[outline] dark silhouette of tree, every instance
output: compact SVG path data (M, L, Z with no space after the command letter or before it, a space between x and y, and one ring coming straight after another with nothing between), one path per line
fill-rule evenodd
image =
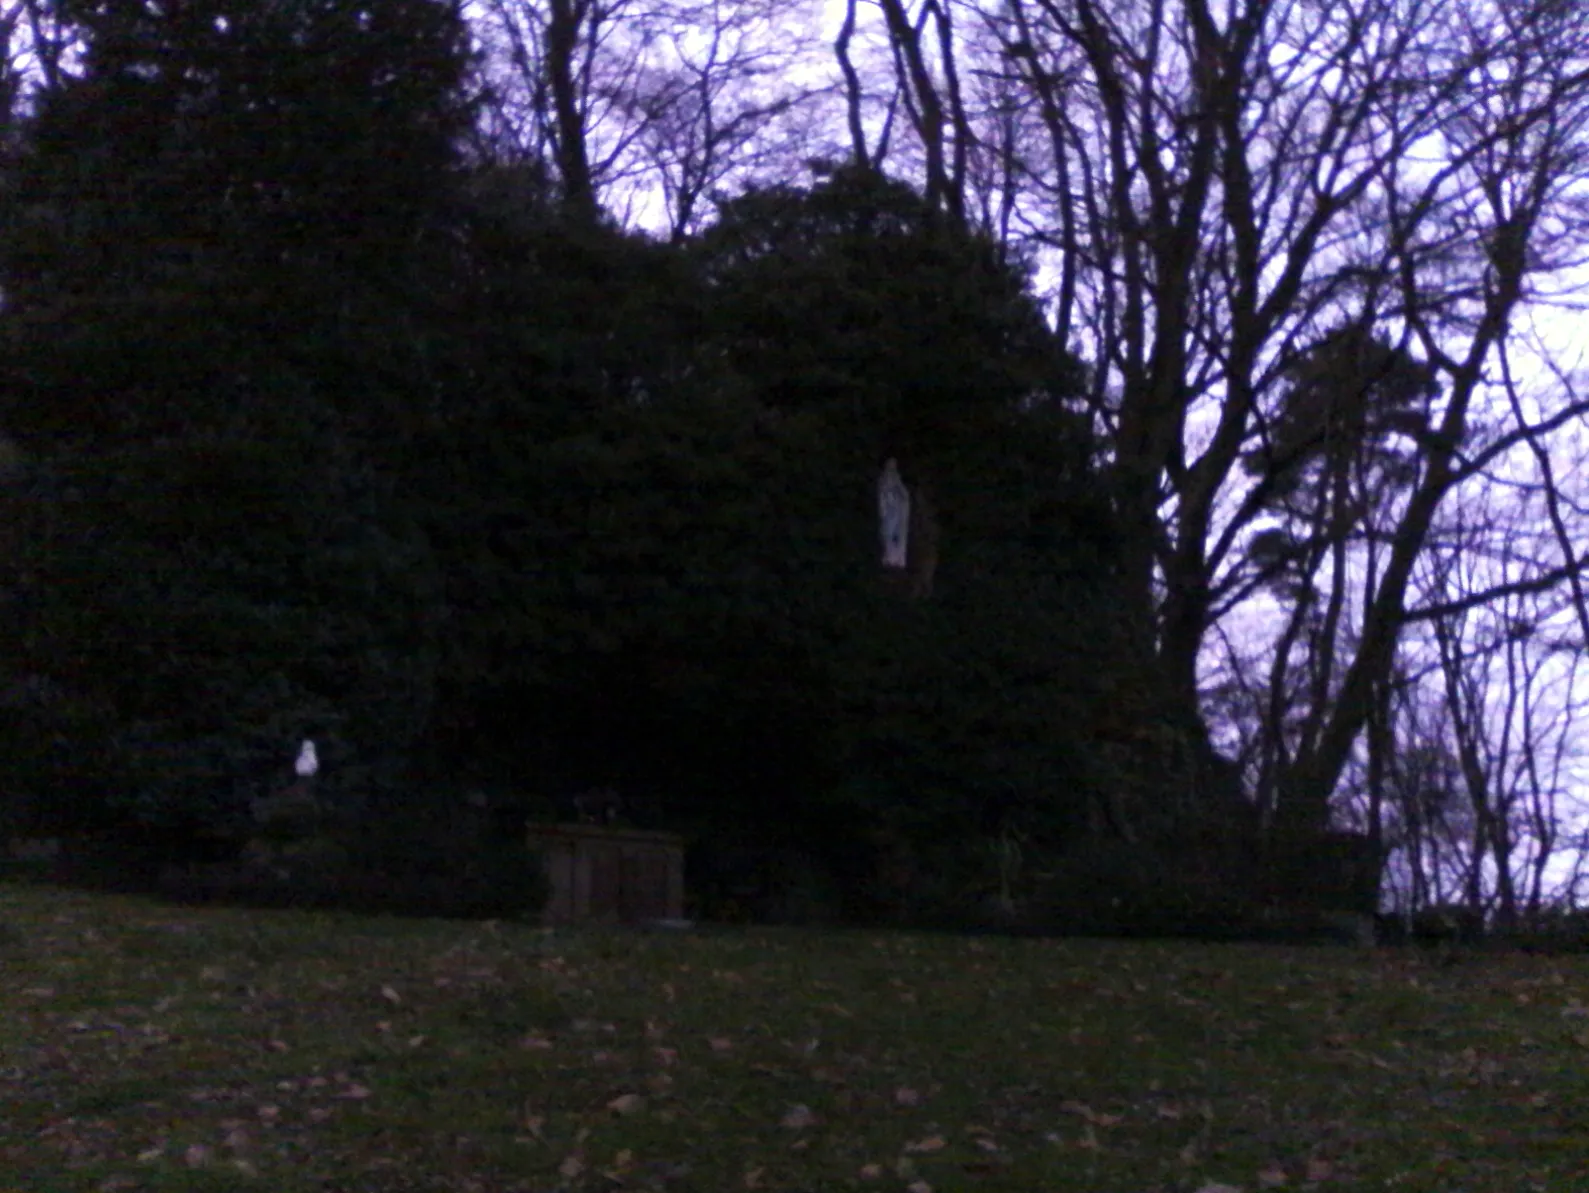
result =
M121 817L222 826L284 765L284 744L305 735L324 743L329 788L360 796L393 783L426 716L432 666L429 550L393 497L395 449L426 401L415 277L433 266L446 221L458 138L470 121L465 31L454 5L418 0L362 8L307 0L169 5L62 0L58 15L81 32L82 48L21 129L0 244L0 282L7 299L0 363L7 385L1 418L27 454L25 473L5 494L21 531L5 584L21 615L6 645L6 671L24 680L30 724L60 755L35 782L69 771L98 817L62 809L68 821Z

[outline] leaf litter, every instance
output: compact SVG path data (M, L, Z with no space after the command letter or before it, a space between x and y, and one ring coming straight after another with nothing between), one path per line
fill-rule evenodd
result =
M454 1187L488 1190L846 1187L1017 1190L1459 1187L1478 1193L1561 1187L1589 1158L1570 1111L1589 1099L1577 1038L1589 1016L1589 966L1584 959L1482 958L1452 969L1411 954L754 930L632 937L487 925L388 923L329 916L159 909L164 932L186 951L151 955L149 903L0 887L0 920L19 924L31 943L0 995L0 1099L21 1110L0 1125L0 1161L28 1187L187 1189L198 1174L223 1173L274 1189ZM432 1185L390 1185L396 1171Z

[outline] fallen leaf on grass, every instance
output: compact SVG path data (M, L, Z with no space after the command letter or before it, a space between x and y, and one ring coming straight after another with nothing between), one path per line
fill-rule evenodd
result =
M382 985L380 989L380 993L383 998L395 1005L400 1005L403 999L391 985Z
M1123 1116L1117 1115L1103 1114L1093 1111L1089 1106L1073 1100L1068 1100L1060 1103L1060 1110L1064 1112L1077 1115L1092 1125L1104 1127L1114 1127L1124 1121Z
M708 1038L708 1043L713 1052L720 1053L725 1053L731 1050L733 1045L730 1039L722 1037Z
M639 1095L632 1093L625 1093L614 1098L606 1104L607 1108L621 1115L627 1115L635 1113L642 1109L644 1101Z
M1285 1170L1278 1165L1271 1165L1259 1171L1257 1175L1258 1186L1265 1189L1285 1187L1289 1179Z
M1304 1180L1309 1183L1317 1183L1329 1180L1334 1174L1333 1164L1325 1160L1315 1158L1307 1161L1304 1172Z
M553 1047L551 1041L541 1036L528 1035L520 1039L519 1046L524 1049L531 1050L547 1050Z
M923 1180L916 1180L906 1186L906 1193L933 1193L933 1187L927 1182Z
M633 1165L633 1152L629 1149L622 1149L615 1155L612 1165L601 1174L614 1184L621 1185L625 1183L625 1179Z
M762 1179L764 1170L758 1167L747 1170L744 1174L743 1180L743 1184L746 1189L758 1189L762 1187Z
M584 1172L585 1166L584 1161L578 1153L567 1156L558 1167L558 1173L566 1179L573 1179L578 1177Z
M211 1149L201 1144L196 1144L189 1147L184 1154L184 1163L191 1168L202 1167L210 1163L212 1156Z
M809 1107L803 1104L797 1104L790 1107L781 1120L781 1126L790 1129L801 1129L816 1125L817 1117Z
M937 1152L947 1147L946 1142L941 1136L931 1136L918 1141L905 1143L903 1150L909 1154L923 1154Z
M896 1090L894 1095L896 1104L903 1107L913 1107L919 1105L921 1101L921 1095L916 1089L905 1087L901 1087Z
M369 1088L357 1083L352 1083L337 1096L352 1100L362 1100L370 1097L372 1092Z
M884 1170L880 1164L870 1163L865 1165L860 1169L858 1174L861 1178L869 1180L878 1179L882 1177Z

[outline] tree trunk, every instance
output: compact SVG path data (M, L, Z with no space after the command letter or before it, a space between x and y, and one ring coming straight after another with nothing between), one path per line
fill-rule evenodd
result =
M588 154L587 132L580 84L579 56L592 0L550 0L550 13L546 30L547 76L552 96L556 162L562 186L562 199L566 211L577 219L593 221L599 212Z

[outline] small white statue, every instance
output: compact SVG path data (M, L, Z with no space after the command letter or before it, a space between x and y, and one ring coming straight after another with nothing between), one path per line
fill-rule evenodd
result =
M899 472L897 460L892 457L886 460L878 484L878 502L883 566L903 570L907 565L911 498Z
M318 772L318 763L316 751L313 741L305 739L295 762L295 773L301 778L311 778Z

